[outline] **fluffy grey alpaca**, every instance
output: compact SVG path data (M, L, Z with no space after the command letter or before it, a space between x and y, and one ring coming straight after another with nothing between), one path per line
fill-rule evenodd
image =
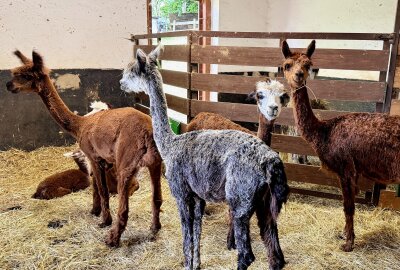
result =
M284 257L279 244L277 225L277 217L284 202L286 202L289 191L283 165L277 153L273 151L260 140L251 135L236 130L209 130L195 131L176 136L171 129L168 121L166 101L162 86L163 82L157 67L157 61L161 47L159 46L147 56L141 49L137 50L136 59L126 67L121 83L121 89L127 92L136 92L145 91L150 97L150 107L155 141L166 166L166 176L172 193L176 200L181 219L183 239L184 264L186 269L200 269L200 239L202 218L206 201L218 202L223 201L227 202L233 214L233 219L235 239L238 251L238 269L246 269L255 259L251 247L249 231L249 224L252 214L256 211L261 236L268 250L270 269L280 269L285 265Z

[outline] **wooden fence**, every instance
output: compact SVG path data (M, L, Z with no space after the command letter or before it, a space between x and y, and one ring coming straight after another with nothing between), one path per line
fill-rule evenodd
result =
M258 114L256 105L198 100L198 91L237 94L247 94L254 90L256 82L266 78L237 75L229 75L202 73L202 66L212 64L270 67L280 67L283 60L280 47L211 46L206 40L212 37L235 38L251 38L281 41L285 39L313 39L378 41L382 43L382 49L372 50L343 49L339 48L327 49L317 48L313 56L314 68L325 69L367 71L377 71L380 75L378 81L356 80L346 80L342 78L309 80L308 84L319 99L341 101L353 101L371 103L375 104L375 112L389 112L392 94L395 65L390 61L397 53L398 39L394 33L276 33L242 32L188 31L153 34L145 35L135 35L131 38L134 43L134 50L140 48L148 52L155 46L140 44L155 39L160 40L165 37L187 36L187 45L166 45L160 59L187 62L187 68L186 72L161 69L164 83L170 85L184 88L186 92L186 99L167 94L169 108L187 115L188 121L201 112L212 112L220 114L234 121L247 122L258 122ZM339 187L339 182L334 174L322 170L317 166L306 165L291 163L285 163L285 167L289 180L328 186ZM307 155L316 155L312 148L300 137L278 134L273 134L272 141L272 148L279 152ZM363 197L358 197L357 201L363 203L378 203L380 186L361 178L359 182L360 190L365 192ZM275 124L293 126L294 122L292 108L284 108ZM341 195L313 190L295 189L292 191L304 194L340 199ZM326 119L347 113L343 111L325 110L313 110L320 119ZM148 112L148 97L138 94L136 108ZM278 72L277 79L285 84L282 74ZM391 44L395 44L394 49L390 50Z

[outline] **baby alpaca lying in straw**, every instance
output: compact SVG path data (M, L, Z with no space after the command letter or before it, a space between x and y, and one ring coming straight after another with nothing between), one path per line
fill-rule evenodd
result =
M238 269L246 269L255 259L251 246L249 226L251 216L256 212L261 236L267 249L271 269L281 269L285 263L283 254L279 244L277 224L277 218L283 204L287 199L289 189L282 162L277 153L273 151L260 140L251 135L235 130L206 130L189 132L181 135L175 135L172 131L168 122L166 98L162 86L163 82L157 64L160 46L148 55L138 48L136 58L125 70L121 83L121 89L128 92L137 91L144 91L150 96L150 109L154 131L154 139L166 166L166 174L171 192L176 200L180 214L183 238L184 265L186 269L200 269L200 242L202 218L206 201L226 201L232 212L235 239L238 251Z
M39 184L36 191L31 198L40 199L45 199L47 200L59 197L81 190L86 189L90 184L90 178L88 169L86 165L85 158L81 151L76 151L74 152L66 153L65 156L72 157L80 169L71 169L58 173L52 175L48 177Z

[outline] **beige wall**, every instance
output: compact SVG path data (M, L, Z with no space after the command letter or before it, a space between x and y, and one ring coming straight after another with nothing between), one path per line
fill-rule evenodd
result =
M212 0L213 18L212 30L229 31L288 32L376 32L389 33L393 31L397 0L326 0L322 1L308 0L299 0L295 1L287 0L274 1L270 0L254 0L250 1L234 0ZM382 49L382 42L349 41L333 41L317 40L317 48ZM227 45L256 46L271 46L276 47L280 44L277 39L273 41L241 39L220 39L214 44ZM377 72L360 72L334 71L338 76L359 77L371 79L377 78ZM290 40L289 44L294 47L305 47L311 40ZM219 66L218 71L236 71L241 67L227 66ZM332 76L332 72L325 74L320 75ZM259 66L253 70L260 70Z
M26 53L30 53L34 49L42 53L48 66L53 69L58 68L122 68L130 59L132 55L131 42L124 38L129 38L131 33L147 33L146 0L118 0L114 1L92 0L81 1L77 0L23 0L1 0L0 5L0 69L6 69L14 67L18 63L11 52L17 48Z

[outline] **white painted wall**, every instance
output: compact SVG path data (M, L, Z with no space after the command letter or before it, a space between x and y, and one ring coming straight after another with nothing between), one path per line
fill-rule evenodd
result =
M62 1L58 0L1 0L0 5L0 69L9 69L19 64L11 52L17 48L29 55L33 48L44 55L46 63L51 69L62 68L123 68L125 64L129 62L132 56L132 43L124 38L129 38L131 33L147 33L146 0L116 0L112 1L96 0L87 0L83 1L75 0Z
M212 24L213 30L228 31L286 32L376 32L389 33L393 31L397 0L326 0L322 1L308 0L282 0L278 1L268 0L254 0L250 1L234 0L212 0L212 12L216 21ZM317 40L317 48L372 49L382 49L382 42L354 41L349 42ZM270 41L262 40L238 39L220 39L214 40L214 44L225 45L256 46L275 47L279 46L279 40ZM372 79L376 79L378 75L374 72L325 71L321 71L320 75L327 76L335 75L342 77ZM265 70L272 70L267 68L254 67L254 68L218 65L218 71ZM311 40L290 40L289 45L295 47L305 47Z

